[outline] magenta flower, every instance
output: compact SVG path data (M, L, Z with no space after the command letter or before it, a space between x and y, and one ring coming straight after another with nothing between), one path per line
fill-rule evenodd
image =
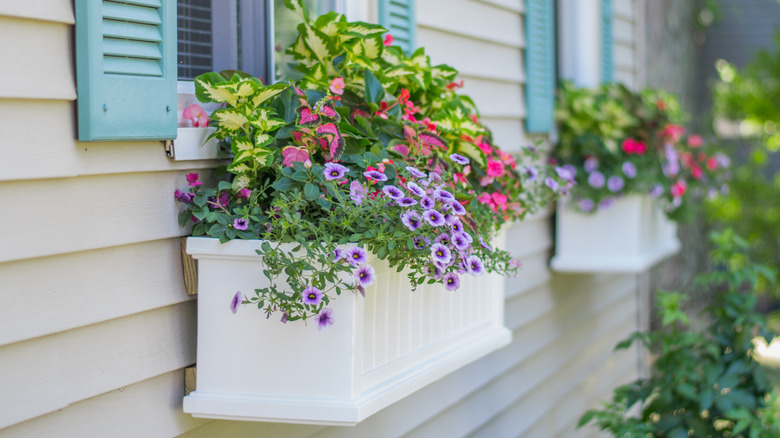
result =
M177 189L174 193L175 198L178 202L182 202L183 203L188 204L192 202L195 196L193 193L185 192L183 192Z
M238 306L243 303L244 299L243 294L239 291L232 297L230 305L230 309L233 314L237 314Z
M445 224L444 218L442 214L435 210L426 210L423 214L423 218L432 226L437 227L441 226Z
M435 201L433 201L430 197L426 196L422 196L420 202L420 204L423 208L428 209L433 209L435 205Z
M442 279L446 289L452 291L457 290L460 286L460 281L457 274L453 272L451 272L444 275Z
M380 172L376 171L367 171L362 174L368 179L382 182L387 181L387 176Z
M359 265L368 261L367 253L364 249L356 246L350 248L345 252L346 258L351 265L355 266Z
M354 273L356 282L363 287L367 287L373 284L376 280L376 276L375 269L371 265L367 264L361 264L358 268Z
M188 181L189 185L195 187L203 184L202 182L198 181L199 175L197 172L193 172L186 175L186 180Z
M420 187L420 186L413 182L409 182L408 184L407 182L407 189L413 194L419 197L422 197L426 195L426 194L425 190Z
M394 186L390 185L383 187L382 191L386 195L391 198L396 200L400 199L404 197L404 193L401 190Z
M469 164L469 160L465 157L462 156L458 154L452 154L451 153L450 158L452 161L462 165L467 165Z
M452 194L445 190L441 189L435 189L433 193L433 196L443 202L448 203L455 202L455 198Z
M452 255L450 250L445 246L439 243L434 243L431 247L431 256L434 261L444 264L449 263L452 259Z
M601 172L593 171L588 177L588 183L591 187L598 188L603 187L606 181L604 176Z
M246 188L242 188L237 195L238 199L239 198L249 199L251 195L251 190Z
M422 224L422 219L419 214L413 211L409 211L402 214L401 217L402 222L410 231L414 231L418 229Z
M316 319L318 323L318 330L321 330L326 327L333 324L334 320L332 316L332 309L328 308L323 308L321 312L317 315Z
M484 268L481 260L477 255L472 255L467 257L465 261L467 271L474 276L479 276L483 274Z
M367 193L367 189L361 184L357 181L352 181L350 185L350 197L355 204L356 205L360 205L365 197Z
M337 163L330 162L325 164L323 172L325 179L329 181L334 180L338 180L343 178L349 170L348 168L342 165Z
M246 230L248 227L248 222L246 219L242 218L238 218L234 220L233 224L233 228L237 230Z
M428 175L427 174L411 166L407 166L406 169L412 176L419 178L424 178Z
M400 206L405 207L409 207L417 204L416 200L410 197L402 197L401 199L397 199L395 202Z
M624 186L624 179L619 176L612 176L608 179L607 184L608 190L612 192L617 192L621 190Z
M305 304L314 305L318 305L322 300L323 294L321 290L313 286L308 286L310 287L305 288L302 294L301 300Z

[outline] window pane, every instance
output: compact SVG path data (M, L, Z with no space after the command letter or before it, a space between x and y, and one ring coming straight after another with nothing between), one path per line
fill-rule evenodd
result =
M211 17L211 0L177 0L178 15L178 78L183 79L192 79L200 74L212 71L213 67L213 39Z

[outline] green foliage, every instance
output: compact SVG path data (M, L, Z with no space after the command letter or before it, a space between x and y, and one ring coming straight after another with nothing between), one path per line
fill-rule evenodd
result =
M720 293L708 312L714 322L703 332L694 332L687 327L688 319L680 309L685 295L673 293L659 293L660 312L664 328L655 331L635 333L616 348L626 348L638 341L647 349L657 353L650 377L640 379L616 389L611 400L603 405L602 409L588 411L580 418L579 427L592 422L617 437L737 437L766 438L780 436L776 404L770 393L771 388L764 370L752 357L753 341L757 335L771 340L764 319L753 311L756 301L755 295L742 291L745 287L752 288L762 280L769 281L766 268L751 261L745 254L747 243L729 230L722 233L713 233L712 237L715 247L711 257L718 269L699 277L700 282L720 289ZM638 416L629 415L629 410L638 403L641 410Z
M704 145L700 135L685 135L685 129L681 124L686 117L675 97L661 90L647 89L636 93L621 84L605 84L595 89L577 88L567 82L561 85L556 112L560 138L555 152L557 158L575 171L576 184L572 190L574 205L585 213L607 207L615 197L627 194L651 194L658 198L667 215L675 219L690 218L697 199L711 187L720 187L724 178L721 171L725 163L724 156L714 153L710 146Z

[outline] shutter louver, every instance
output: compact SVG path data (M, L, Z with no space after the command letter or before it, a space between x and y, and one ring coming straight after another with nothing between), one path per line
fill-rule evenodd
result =
M415 0L379 0L379 24L387 29L394 39L394 45L398 45L408 54L413 53L416 49L416 23Z
M547 133L553 129L553 119L555 84L556 73L555 68L554 19L554 11L553 0L527 0L526 5L525 25L526 29L525 65L526 71L526 100L527 104L526 131L530 133Z
M76 0L76 48L78 91L78 119L79 141L106 141L171 139L176 137L176 2L169 0Z
M603 83L609 83L613 82L613 73L614 69L613 58L613 23L612 0L601 0L601 79Z

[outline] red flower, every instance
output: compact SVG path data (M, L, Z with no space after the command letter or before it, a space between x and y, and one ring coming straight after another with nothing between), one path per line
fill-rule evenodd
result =
M626 154L632 154L643 155L646 151L647 148L645 143L641 141L630 138L626 138L622 143L622 148Z
M462 88L464 86L464 82L462 79L459 83L457 82L452 82L446 85L446 89L447 88L450 90L454 90L458 88Z
M388 33L385 37L384 41L384 45L386 46L390 46L393 42L394 41L394 37L390 34Z
M703 176L703 172L700 166L693 166L691 169L691 173L693 177L694 178L698 180L699 179Z
M708 159L706 164L708 169L711 171L712 171L716 170L718 166L718 162L716 158L712 157Z
M679 180L673 184L670 190L671 195L674 197L679 197L683 196L687 189L687 186L684 180Z

